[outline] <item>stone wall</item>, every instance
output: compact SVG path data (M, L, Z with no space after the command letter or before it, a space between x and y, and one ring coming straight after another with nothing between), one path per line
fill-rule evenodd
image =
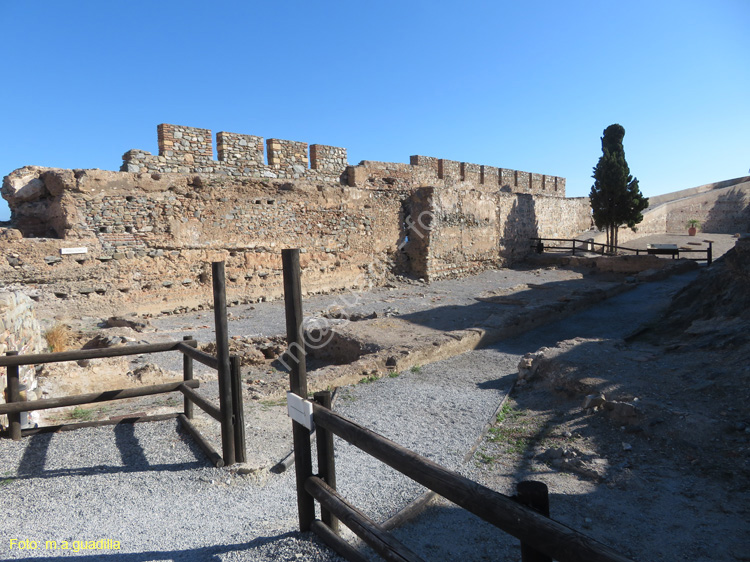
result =
M217 133L217 144L218 158L228 166L232 168L236 168L242 171L242 173L249 174L254 170L258 170L264 166L264 151L263 138L251 135L245 135L223 132Z
M0 273L6 283L42 283L58 300L47 304L50 309L69 307L80 298L104 307L113 314L129 311L172 311L175 303L193 308L211 301L210 261L226 260L229 299L246 302L278 297L282 294L280 249L290 247L303 248L305 291L313 293L366 285L381 285L397 268L401 205L401 195L395 192L354 188L340 184L287 180L236 179L178 174L160 174L157 180L150 175L89 170L81 171L25 168L10 175L32 181L62 181L76 211L75 220L61 238L24 238L18 230L7 231L6 258L0 262ZM62 255L63 248L85 247L84 254Z
M41 329L36 317L33 300L20 291L1 291L0 296L0 354L4 355L8 351L16 351L20 354L27 354L40 353L44 351ZM33 391L36 387L35 366L20 366L19 371L20 383L26 386L27 391ZM0 371L0 389L5 389L7 385L7 369L3 367ZM7 416L3 415L0 418L0 425L8 426ZM5 395L0 392L0 403L5 403Z
M157 128L159 154L165 158L168 165L176 166L178 171L185 172L192 168L198 170L209 167L213 164L213 152L211 130L165 124L160 124Z
M434 191L432 201L432 216L429 242L428 243L426 279L433 280L445 277L462 276L484 269L497 266L503 263L498 254L497 221L497 197L500 195L472 189L439 189Z
M334 173L347 167L347 153L345 148L336 147L316 144L310 145L310 160L312 169Z
M678 197L672 194L667 194L654 199L659 204L646 210L643 214L644 218L635 232L625 227L621 228L618 235L620 245L635 238L651 234L670 233L687 234L687 221L693 218L701 222L699 231L708 233L729 234L750 232L750 179L746 178L737 179L680 191L676 193L685 197ZM602 241L606 237L601 235Z
M202 174L239 177L296 179L312 179L345 183L345 174L348 163L345 148L315 145L308 160L308 144L303 142L275 139L266 139L267 164L264 160L264 138L256 136L219 131L216 136L218 161L213 159L213 150L210 130L161 123L157 128L159 155L153 155L148 151L133 149L123 154L123 164L119 170L126 172L157 174L167 173Z
M667 211L666 222L666 232L683 233L687 231L687 220L695 219L701 222L700 230L709 233L731 234L750 231L750 181L724 188L717 189L682 200L671 202L664 205Z
M112 312L156 310L160 312L200 306L211 300L210 261L225 260L229 301L245 302L282 295L280 249L291 247L303 248L303 281L308 293L385 283L395 273L433 280L511 263L529 252L528 235L569 235L588 228L588 208L578 200L565 199L563 178L425 156L412 156L409 164L368 161L349 167L345 148L239 134L223 132L217 134L218 160L213 160L210 130L162 124L158 127L159 156L136 150L126 153L122 172L25 167L5 177L2 192L11 207L14 240L6 263L0 260L0 273L7 282L54 284L48 310L91 303ZM85 254L62 254L63 248L84 247Z
M261 178L313 179L358 185L357 180L347 179L347 173L355 173L347 162L347 152L345 148L314 144L309 147L303 142L274 139L267 139L267 165L263 161L263 139L256 136L222 132L217 133L218 160L212 160L211 130L160 123L157 128L159 153L157 157L146 151L133 149L124 154L121 171L141 173L196 173ZM408 175L454 182L466 182L492 191L501 188L514 192L565 197L565 179L557 177L423 156L411 156L410 165L422 169L411 171ZM369 164L363 160L360 166Z
M555 197L540 197L527 194L510 194L500 193L498 199L498 206L496 228L499 247L499 257L506 263L512 263L529 254L531 243L529 239L533 237L554 238L571 238L591 228L590 208L588 198L576 198L562 199Z

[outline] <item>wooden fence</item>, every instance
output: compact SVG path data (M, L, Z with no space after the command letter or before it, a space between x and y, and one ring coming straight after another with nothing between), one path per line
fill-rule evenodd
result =
M224 270L224 262L212 263L217 357L197 350L197 341L186 335L182 341L154 344L133 345L115 348L70 351L40 354L19 355L14 351L7 351L5 357L0 357L0 367L5 366L7 370L6 404L0 404L0 414L8 414L9 427L5 434L14 440L19 440L25 435L69 430L85 427L178 418L181 424L195 440L211 461L217 467L246 461L246 452L239 357L229 355ZM177 350L183 354L183 381L164 384L29 401L22 401L19 390L19 366L158 353ZM183 412L153 416L129 417L120 419L57 425L28 429L21 429L21 414L25 412L160 394L180 391L184 395ZM219 403L218 407L194 390L200 385L193 377L193 360L217 371L219 386ZM194 416L193 404L221 423L222 456L220 455L191 422Z
M590 240L530 237L532 250L538 253L549 252L570 252L575 256L577 251L582 254L586 252L592 252L604 255L612 255L621 252L631 252L637 255L643 254L650 255L669 255L673 258L680 258L684 254L702 254L702 257L687 257L688 259L705 260L708 266L712 264L712 241L706 241L708 247L704 249L688 249L669 244L661 244L651 245L645 249L630 248L622 246L610 246ZM608 248L613 248L614 252L609 251Z
M548 506L539 494L540 483L520 483L518 497L514 499L496 492L443 467L330 410L330 391L315 393L309 421L293 419L297 498L300 530L314 532L340 555L353 562L364 562L366 558L338 535L338 522L342 522L385 559L392 561L419 561L423 560L390 534L387 530L350 504L336 490L333 434L341 438L428 488L521 540L523 562L547 562L554 558L562 562L628 562L627 558L591 538L548 518ZM307 396L307 387L302 317L299 259L299 250L282 250L288 342L292 358L291 393L304 400ZM309 433L313 423L316 430L318 475L313 473ZM321 505L321 520L315 518L315 500Z

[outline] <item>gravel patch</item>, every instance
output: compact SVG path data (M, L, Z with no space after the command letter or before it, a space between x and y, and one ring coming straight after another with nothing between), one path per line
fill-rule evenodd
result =
M298 534L294 473L240 475L230 470L211 467L196 446L173 421L108 427L34 436L17 443L0 439L0 492L6 517L0 555L4 559L100 556L102 551L45 550L45 541L110 540L121 542L114 560L340 560L310 534ZM648 300L651 293L664 299L678 285L686 283L690 275L651 284L616 298L627 299L608 311L579 315L560 324L488 349L478 350L372 382L341 389L334 408L342 414L453 470L468 471L464 459L514 381L520 355L571 336L570 325L608 336L611 316L639 299L656 314L660 299ZM352 503L377 521L387 519L424 490L375 460L336 439L338 490ZM368 306L385 308L393 303L374 304L385 295L398 300L401 313L436 305L470 303L486 287L528 282L529 272L502 271L483 274L461 282L447 282L369 294L356 310L366 312ZM487 553L486 535L476 534L461 546L446 529L449 521L474 530L481 527L473 518L460 510L440 512L449 519L433 519L429 532L418 529L423 538L424 555L433 560L476 559ZM230 320L230 332L248 334L262 323L265 335L283 332L283 321L277 322L256 309L251 317ZM37 550L12 550L8 543L13 538L39 541ZM635 329L643 314L634 312L618 316L620 326ZM541 283L560 279L567 273L553 270L535 273ZM306 304L306 313L338 299L322 297ZM169 320L188 327L202 318L183 318ZM177 324L168 339L182 337ZM267 314L284 314L279 304Z
M248 560L258 561L297 560L341 561L311 535L296 532L296 502L293 472L269 478L237 475L228 470L212 468L189 438L179 431L175 421L84 429L67 433L38 435L16 442L1 439L2 473L0 480L6 522L0 547L0 556L4 559L75 557L115 554L113 560ZM120 542L120 550L83 550L73 553L73 541L109 539ZM10 549L10 539L38 541L36 550ZM45 549L47 540L70 543L70 550Z
M458 469L512 384L517 370L518 356L507 354L501 357L494 350L479 350L401 373L396 377L389 377L340 390L335 407L337 412L433 461L453 470ZM336 438L337 485L340 492L355 506L367 506L367 515L378 521L386 520L423 492L424 488L358 449Z

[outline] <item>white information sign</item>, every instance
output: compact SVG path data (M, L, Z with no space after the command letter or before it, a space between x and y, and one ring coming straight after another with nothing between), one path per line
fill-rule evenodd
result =
M73 248L61 248L60 250L60 254L62 255L83 254L87 253L87 248L85 247L75 247Z
M302 398L287 390L287 395L288 415L295 421L299 423L311 431L314 427L313 418L313 406L311 402Z

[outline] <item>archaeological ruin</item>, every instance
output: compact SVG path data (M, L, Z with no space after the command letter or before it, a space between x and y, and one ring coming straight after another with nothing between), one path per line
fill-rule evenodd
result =
M73 301L99 299L113 312L185 309L208 302L210 290L206 268L212 261L226 260L230 301L278 298L281 293L281 248L302 247L306 292L321 292L357 286L381 285L392 274L431 280L465 275L487 268L507 265L528 253L530 236L571 237L591 227L588 198L565 198L565 178L422 156L412 156L409 164L363 161L353 166L347 163L346 149L306 143L219 132L216 137L218 160L214 160L210 130L164 124L158 126L159 156L138 149L125 152L121 171L55 169L30 166L13 171L4 180L2 192L12 211L11 227L2 231L6 258L0 266L5 282L47 287L69 306Z

